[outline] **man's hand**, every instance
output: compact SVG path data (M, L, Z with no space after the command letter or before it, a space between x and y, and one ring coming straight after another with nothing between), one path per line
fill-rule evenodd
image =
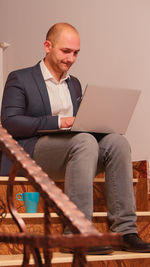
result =
M63 117L61 118L60 119L60 128L68 128L72 126L75 119L75 117Z

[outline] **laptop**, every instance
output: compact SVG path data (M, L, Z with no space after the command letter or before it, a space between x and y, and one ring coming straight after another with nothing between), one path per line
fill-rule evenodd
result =
M83 132L104 133L113 133L113 132L121 134L125 134L134 111L136 105L140 95L141 91L136 89L109 88L102 87L89 85L87 86L83 95L82 100L77 113L73 124L71 128L64 129L50 130L40 130L39 133L77 132Z

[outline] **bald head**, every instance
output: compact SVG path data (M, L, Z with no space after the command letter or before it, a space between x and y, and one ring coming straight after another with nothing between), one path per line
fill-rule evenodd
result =
M46 40L52 41L51 42L54 46L55 44L63 32L67 31L68 32L72 32L73 34L73 32L78 35L79 35L79 34L75 27L74 28L71 24L65 23L57 23L53 25L48 31L46 35Z

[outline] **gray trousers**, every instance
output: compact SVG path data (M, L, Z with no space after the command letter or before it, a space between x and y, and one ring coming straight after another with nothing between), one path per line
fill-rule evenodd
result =
M130 147L125 137L114 133L106 135L98 142L94 136L88 133L78 133L76 134L58 134L40 137L35 147L34 154L34 159L52 179L57 180L65 177L65 192L73 203L74 202L80 210L84 213L87 218L91 220L93 211L93 181L96 174L102 171L105 171L108 218L110 222L110 231L115 232L120 232L124 234L131 233L137 233L136 217L135 210L135 203L133 189L133 178Z

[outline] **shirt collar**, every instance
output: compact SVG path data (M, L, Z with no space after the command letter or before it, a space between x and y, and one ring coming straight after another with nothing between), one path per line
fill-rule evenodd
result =
M50 80L53 82L58 83L58 82L53 76L45 64L43 58L40 63L41 73L42 71L43 76L45 81ZM70 76L67 72L65 76L64 74L64 77L60 80L59 84L60 83L68 79L69 78L70 80Z

